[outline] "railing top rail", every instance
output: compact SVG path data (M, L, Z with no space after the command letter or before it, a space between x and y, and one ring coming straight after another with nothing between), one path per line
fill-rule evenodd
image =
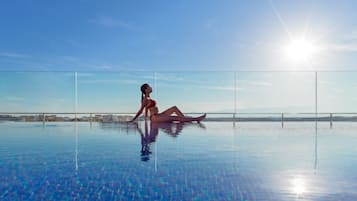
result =
M12 70L0 70L0 73L10 73L8 72L15 73L75 73L73 72L82 73L183 73L188 72L186 73L198 72L196 73L205 72L212 72L216 73L219 72L230 73L228 72L235 73L269 73L300 73L298 72L305 73L312 73L316 72L321 73L329 73L350 72L356 72L357 74L357 70L174 70L176 71L168 70L110 70L106 71L98 70L80 70L76 71L56 70L28 70L24 71Z
M254 112L250 113L244 112L246 113L242 113L236 112L238 113L230 112L205 112L208 114L221 114L234 115L232 114L241 115L282 115L280 114L289 115L304 115L323 114L357 114L357 112L320 112L316 113L312 112L304 112L300 113L290 112ZM137 112L0 112L0 114L49 114L134 114ZM185 114L201 114L204 112L188 112Z

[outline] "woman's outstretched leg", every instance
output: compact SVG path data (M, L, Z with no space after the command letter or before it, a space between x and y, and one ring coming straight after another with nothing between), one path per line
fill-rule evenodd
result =
M183 116L185 117L177 116L173 116L161 115L157 115L152 118L152 121L157 122L171 122L175 121L184 122L191 122L195 121L200 122L206 117L206 114L205 114L198 117L193 117Z
M177 116L181 117L185 117L185 115L179 110L177 106L174 106L160 113L163 114L170 116L175 113Z

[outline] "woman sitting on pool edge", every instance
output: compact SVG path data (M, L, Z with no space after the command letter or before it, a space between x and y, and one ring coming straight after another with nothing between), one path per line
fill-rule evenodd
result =
M172 107L160 113L159 114L158 108L156 105L156 101L150 98L150 94L152 91L152 89L149 84L146 83L141 86L142 97L141 98L141 106L135 116L130 122L133 122L140 116L144 109L145 109L145 120L147 119L148 113L149 111L150 113L150 120L153 122L172 122L176 121L183 122L188 122L197 121L198 123L203 120L206 116L206 114L203 115L198 117L192 117L186 116L175 106ZM172 115L175 114L177 115Z

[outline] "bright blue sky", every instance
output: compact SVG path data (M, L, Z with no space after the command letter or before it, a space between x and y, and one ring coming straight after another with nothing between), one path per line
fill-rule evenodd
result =
M70 71L145 70L167 70L171 71L184 70L290 70L292 65L302 67L297 69L339 70L357 70L355 59L357 55L357 18L355 10L357 2L353 0L322 0L318 1L256 0L250 1L228 0L218 1L214 0L194 1L189 0L175 1L111 1L75 0L53 1L42 0L32 1L7 0L1 1L0 12L0 70L60 70ZM303 33L323 49L311 59L311 63L292 64L286 60L281 49L289 44L289 34L294 38L300 37Z
M140 96L138 88L144 81L154 85L153 71L157 71L154 97L159 99L159 107L163 109L172 105L177 105L185 111L192 112L226 111L233 112L236 104L238 112L280 112L284 111L297 112L314 112L314 73L286 74L237 73L237 97L234 103L234 76L230 71L266 71L357 70L357 15L355 11L357 1L349 0L290 1L286 0L250 0L194 1L190 0L170 1L96 1L92 0L30 1L7 0L0 2L0 71L78 71L78 91L79 111L115 112L119 111L132 112L136 110ZM2 72L0 84L0 111L36 111L67 112L74 111L74 73L15 74ZM319 77L319 112L357 112L357 98L353 95L357 88L356 73L328 74L322 73ZM297 61L287 57L287 48L291 42L302 37L316 46L317 51L306 59ZM180 71L223 71L228 72L214 73L184 73ZM137 70L137 73L125 73Z

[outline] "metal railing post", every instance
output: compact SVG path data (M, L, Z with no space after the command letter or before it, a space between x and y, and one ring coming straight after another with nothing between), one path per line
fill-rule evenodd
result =
M281 123L283 129L284 127L284 113L282 113L281 116Z
M318 74L316 70L315 72L315 123L317 126L318 114L318 93L317 84Z
M234 116L233 114L234 128L235 126L236 121L237 105L237 72L234 72Z
M236 121L236 115L237 114L233 113L233 127L235 127Z
M78 100L77 85L78 85L77 80L77 72L74 72L74 94L75 98L74 102L75 101L74 105L75 115L75 122L77 122L77 118L78 104Z
M92 125L92 113L90 113L90 125Z
M330 113L330 127L331 129L333 125L332 124L332 113Z

